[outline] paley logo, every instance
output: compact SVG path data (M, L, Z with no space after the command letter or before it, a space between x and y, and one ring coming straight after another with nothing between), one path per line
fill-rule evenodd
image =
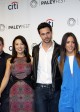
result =
M22 25L12 25L8 26L8 29L18 29L29 28L30 24L24 24Z
M64 0L41 0L40 3L42 5L46 5L58 3L64 3L66 1Z
M30 5L33 9L34 8L38 5L40 6L41 5L50 5L58 3L64 3L66 1L64 0L38 0L40 1L35 0L31 0ZM38 4L38 2L39 2L39 3Z
M4 24L0 24L0 31L4 31L5 29L5 25Z
M8 4L8 8L9 10L18 9L18 2L14 1L16 2L12 2L9 6Z
M37 0L31 0L30 5L33 9L34 8L36 7L38 3Z
M76 24L76 20L73 18L69 18L67 22L68 25L70 26L74 26Z
M45 21L53 27L53 19L48 19Z

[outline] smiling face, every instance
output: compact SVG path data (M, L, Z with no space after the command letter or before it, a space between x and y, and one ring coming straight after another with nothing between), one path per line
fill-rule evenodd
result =
M65 47L66 51L66 53L68 56L73 55L74 55L75 47L75 45L74 38L71 36L70 35L67 39Z
M20 39L16 39L14 44L15 48L16 53L17 51L17 56L20 55L24 55L25 46Z

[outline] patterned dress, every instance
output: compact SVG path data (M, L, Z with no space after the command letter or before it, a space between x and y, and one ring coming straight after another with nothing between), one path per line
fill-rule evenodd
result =
M32 67L31 68L31 63L27 63L26 61L26 57L20 57L22 58L17 58L15 59L13 65L12 63L11 70L12 76L13 76L18 79L12 86L10 90L10 97L9 95L10 99L10 112L34 112L33 105L33 101L34 101L33 99L34 95L33 90L26 82L24 79L30 75Z

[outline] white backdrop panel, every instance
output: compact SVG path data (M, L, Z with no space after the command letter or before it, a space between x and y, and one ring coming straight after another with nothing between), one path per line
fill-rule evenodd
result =
M80 45L80 13L79 15L80 7L80 0L0 0L0 36L2 36L3 37L5 41L5 45L4 50L9 53L11 54L11 50L12 42L15 37L15 36L20 35L24 36L28 42L30 50L30 54L32 51L32 47L34 44L38 44L41 41L37 31L37 26L42 22L47 22L52 26L53 30L53 38L56 42L60 44L61 42L62 36L67 32L73 32L77 37L79 43Z

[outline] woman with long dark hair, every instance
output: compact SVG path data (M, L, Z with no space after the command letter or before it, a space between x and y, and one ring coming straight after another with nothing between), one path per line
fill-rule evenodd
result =
M62 39L61 46L61 54L59 58L58 57L60 71L61 71L62 77L63 81L62 79L61 91L59 103L59 112L80 112L80 56L79 52L77 39L75 35L71 32L68 32L64 34Z
M29 50L28 45L25 38L23 36L19 35L20 36L15 37L13 41L12 48L12 58L9 58L7 61L6 69L5 74L3 80L1 84L0 91L0 93L2 93L6 86L10 78L11 82L11 85L9 97L10 97L9 102L10 108L10 112L34 112L33 104L34 100L33 98L34 96L32 83L31 79L32 65L32 59L29 53Z

